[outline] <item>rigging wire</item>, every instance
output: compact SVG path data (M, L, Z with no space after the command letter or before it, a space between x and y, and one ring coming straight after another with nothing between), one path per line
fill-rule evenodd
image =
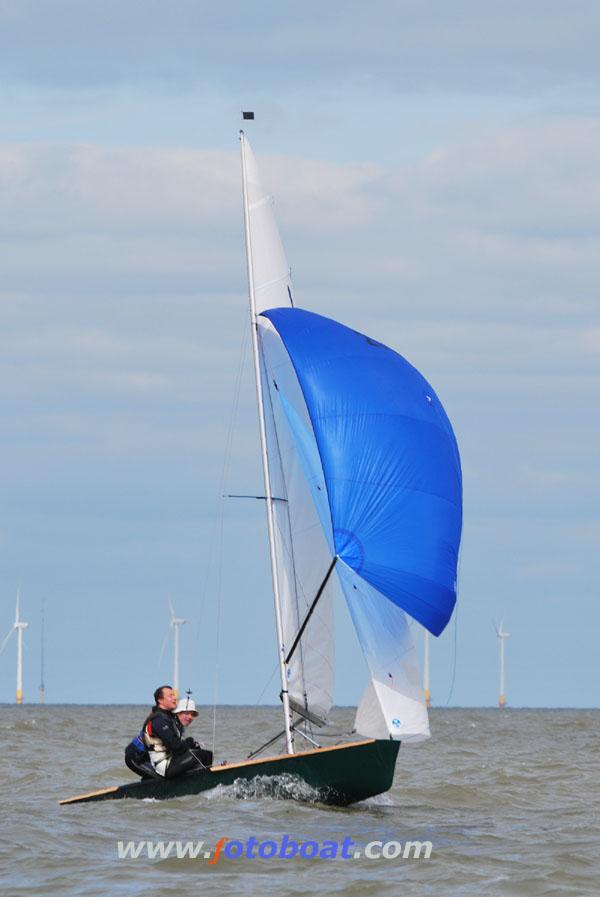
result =
M244 328L234 389L234 395L228 428L225 450L219 486L219 508L217 536L217 580L216 584L217 612L215 640L215 658L213 692L212 752L215 753L217 704L219 685L219 659L222 599L223 546L224 538L224 521L225 501L223 495L229 475L233 437L237 422L242 379L246 360L249 338L248 327Z
M210 536L207 566L201 590L199 620L196 632L196 641L199 642L209 584L214 572L216 579L216 617L214 638L211 642L214 646L214 658L212 733L212 749L214 754L216 731L216 713L219 679L219 657L222 593L222 568L224 521L224 486L229 474L233 436L237 423L241 387L248 349L248 330L245 319L239 354L223 454L223 460L217 494L218 504Z
M230 408L230 414L225 441L225 447L223 457L223 462L217 496L218 507L222 514L224 509L222 484L227 475L234 429L236 424L243 369L246 361L248 338L247 329L244 327L234 385L233 395ZM219 531L220 517L218 513L214 519L209 545L208 562L201 593L200 616L202 617L215 554L215 548ZM198 623L197 634L199 636L201 623Z
M277 661L268 679L259 696L254 705L256 707L259 705L265 693L269 687L273 678L279 667L279 661Z

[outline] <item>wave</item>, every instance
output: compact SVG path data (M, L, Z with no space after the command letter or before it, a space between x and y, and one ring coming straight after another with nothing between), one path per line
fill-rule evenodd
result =
M202 798L209 801L234 800L287 800L291 799L305 803L321 803L323 799L322 791L309 785L299 777L286 773L281 775L271 776L256 776L249 780L239 778L229 785L221 785L200 794Z

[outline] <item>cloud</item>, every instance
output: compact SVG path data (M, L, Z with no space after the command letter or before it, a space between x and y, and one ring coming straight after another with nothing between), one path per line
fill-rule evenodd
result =
M239 172L231 154L207 150L201 151L138 149L113 149L101 146L4 145L0 149L0 183L3 194L3 211L8 217L3 221L2 233L13 237L26 234L42 239L59 235L106 234L119 235L126 231L131 236L160 232L163 237L194 228L219 229L239 211Z
M600 125L592 119L568 118L557 120L535 120L498 129L494 134L448 145L410 164L391 166L329 162L285 156L265 158L262 165L277 199L277 211L293 270L305 281L354 292L383 287L416 292L420 305L427 294L438 314L443 291L455 314L502 315L528 307L534 315L550 305L568 312L589 311L595 296L595 265L600 235L600 179L598 171ZM75 289L82 289L82 273L90 287L119 276L130 291L136 278L149 292L163 291L169 277L175 290L209 283L212 290L242 284L239 168L236 153L222 151L75 146L5 145L0 151L4 283L15 291L38 278L73 280ZM26 265L25 253L37 263Z
M600 233L599 172L600 124L585 119L530 121L430 153L413 164L391 166L330 162L283 156L261 159L264 175L277 197L276 207L301 303L387 339L424 367L451 378L476 369L487 391L492 378L528 376L528 390L535 389L532 377L562 372L583 377L598 354L589 316L597 310L596 263ZM166 389L174 370L191 369L200 350L204 365L231 365L232 345L228 328L246 302L238 160L235 153L220 151L45 145L5 145L0 148L3 294L2 315L10 337L3 361L37 358L54 367L62 357L97 386L99 365L105 369L104 382L147 391ZM199 341L209 320L215 333L201 351Z
M23 0L18 4L3 4L1 11L0 71L4 81L63 86L76 90L91 86L145 84L175 93L195 85L221 85L247 95L336 85L374 91L383 86L395 92L412 93L426 90L492 93L499 91L531 92L567 85L597 87L599 72L595 41L600 21L597 5L589 0L568 11L558 0L534 0L525 6L512 1L493 7L470 0L459 0L450 6L442 0L424 5L413 0L378 0L367 7L357 0L324 6L312 0L296 8L260 0L250 6L235 1L212 7L185 0L169 8L155 0L108 1L93 7L70 0L57 0L51 6Z

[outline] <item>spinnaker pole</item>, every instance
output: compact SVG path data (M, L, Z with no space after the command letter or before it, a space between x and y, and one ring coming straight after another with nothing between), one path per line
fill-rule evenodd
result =
M275 543L275 528L268 453L267 448L258 340L258 325L257 318L250 224L245 145L245 132L240 131L241 162L247 270L251 330L258 410L261 448L267 515L268 531L276 625L277 643L287 752L294 753L293 732L291 726L291 718L288 688L287 665L285 661L285 650L280 596L278 579Z

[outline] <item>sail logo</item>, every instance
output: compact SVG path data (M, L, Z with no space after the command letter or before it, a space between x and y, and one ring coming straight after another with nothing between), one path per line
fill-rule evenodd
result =
M399 728L401 725L401 720L397 718L393 718L391 721L394 728Z

